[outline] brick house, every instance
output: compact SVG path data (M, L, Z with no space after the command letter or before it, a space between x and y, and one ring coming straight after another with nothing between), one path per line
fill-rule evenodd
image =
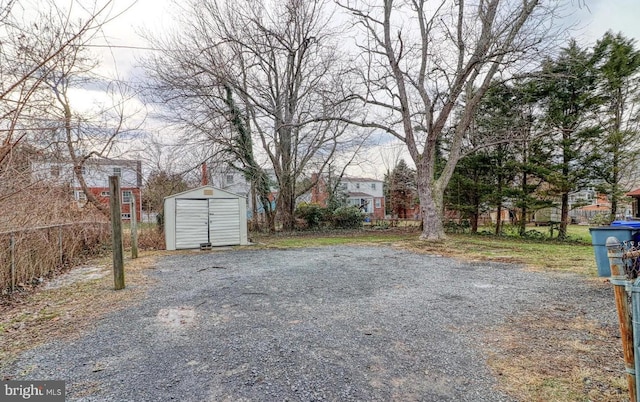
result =
M92 159L85 163L82 170L83 176L91 193L101 202L108 205L110 200L108 176L120 176L121 218L125 220L131 220L131 198L135 195L136 204L137 220L140 221L142 216L141 203L141 192L142 184L141 161L137 160L115 159ZM43 181L62 186L69 186L73 192L73 198L80 204L84 204L87 198L80 186L73 172L73 163L65 161L38 160L31 163L34 180Z

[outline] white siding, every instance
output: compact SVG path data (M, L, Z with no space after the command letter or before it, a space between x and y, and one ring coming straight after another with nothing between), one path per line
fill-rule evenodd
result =
M233 245L248 245L246 213L246 199L226 191L210 186L203 186L198 188L181 193L165 198L164 204L165 222L165 236L167 250L186 249L198 249L202 243L210 243L214 246Z
M121 187L138 187L138 174L136 165L137 161L95 161L90 160L83 166L83 175L88 187L109 187L108 177L114 174L114 169L119 169L120 175L120 183ZM68 183L75 187L80 187L73 171L73 164L69 162L59 161L33 161L31 164L32 173L34 180L46 180L50 182L59 184L64 183Z
M347 188L341 188L350 192L360 192L368 194L374 197L380 198L384 196L383 193L383 182L374 179L368 180L364 179L342 178L340 183Z
M210 241L212 246L235 245L240 243L240 215L238 199L209 199L209 221Z
M176 199L175 240L176 242L175 249L185 249L198 248L201 243L206 243L209 241L208 236L208 221L209 213L207 199Z

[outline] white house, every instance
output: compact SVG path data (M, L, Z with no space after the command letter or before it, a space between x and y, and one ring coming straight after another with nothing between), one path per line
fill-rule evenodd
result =
M385 215L385 202L383 190L383 181L375 179L368 178L346 177L342 177L338 188L347 195L347 200L348 204L360 207L365 213L379 219L383 219Z

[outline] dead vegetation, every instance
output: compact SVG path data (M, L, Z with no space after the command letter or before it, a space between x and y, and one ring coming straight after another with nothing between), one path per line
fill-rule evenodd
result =
M0 235L0 266L5 268L0 271L0 296L15 290L26 290L31 287L78 263L83 259L103 253L110 235L110 229L107 223L101 222L81 222L61 225L46 226L1 233Z
M604 326L575 313L575 307L558 305L551 308L523 312L517 316L511 318L502 326L490 329L486 334L485 351L489 357L488 364L498 379L501 388L519 401L527 402L574 401L585 401L616 402L628 400L628 393L618 329L614 326Z
M52 288L43 286L34 291L26 293L16 293L0 300L0 371L20 353L53 339L72 339L94 326L99 319L106 314L129 305L141 297L149 283L144 271L153 266L158 253L144 252L140 259L125 261L125 276L127 288L120 291L113 290L113 276L111 272L111 261L106 258L89 262L96 272L102 272L102 277L90 279L79 277L62 286ZM4 373L0 378L5 379Z

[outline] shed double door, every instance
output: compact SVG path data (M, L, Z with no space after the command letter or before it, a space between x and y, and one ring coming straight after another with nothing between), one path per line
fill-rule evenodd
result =
M235 245L240 244L240 209L237 199L176 199L176 249L186 249L197 248L203 243L209 243L213 246Z

